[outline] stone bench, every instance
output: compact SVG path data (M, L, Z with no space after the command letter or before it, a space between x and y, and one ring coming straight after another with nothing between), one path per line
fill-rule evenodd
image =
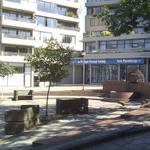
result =
M88 113L88 99L86 98L66 98L64 99L56 99L56 114L83 114Z
M14 90L14 96L13 100L16 100L14 101L19 100L33 100L33 96L34 92L33 90Z

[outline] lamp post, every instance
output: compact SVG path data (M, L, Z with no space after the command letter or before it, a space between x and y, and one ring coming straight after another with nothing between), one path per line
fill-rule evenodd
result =
M81 55L82 57L82 70L83 68L82 77L82 89L84 92L85 86L85 55L86 55L85 51L82 51Z

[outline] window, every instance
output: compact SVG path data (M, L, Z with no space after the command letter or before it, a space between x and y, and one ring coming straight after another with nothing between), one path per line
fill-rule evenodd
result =
M13 67L15 68L15 73L24 73L24 67L18 66Z
M132 48L132 40L125 40L125 47L126 49L131 48Z
M75 36L67 35L62 35L62 43L70 43L75 44L76 43L75 38Z
M99 49L102 50L106 50L106 41L103 41L99 42Z
M53 3L43 1L39 0L38 0L37 5L39 6L37 6L39 11L41 11L53 13L57 13L57 5Z
M46 26L46 19L43 17L38 16L36 17L37 21L37 25Z
M119 40L118 42L117 40L118 46L119 51L120 50L124 49L125 45L124 44L124 40Z
M19 56L17 55L21 56L25 56L27 53L31 53L32 52L32 48L24 47L5 47L4 50L4 56Z
M18 53L18 49L17 51L16 47L5 47L4 50L4 55L7 56L16 56Z
M145 49L150 51L150 39L145 39Z
M107 41L106 44L107 49L116 49L117 47L117 41Z
M94 51L96 48L96 42L89 42L85 43L85 49L87 53L90 52Z
M136 39L138 40L133 40L133 48L144 48L144 40L142 39Z
M56 19L48 18L47 19L47 27L56 27L57 26L57 22Z

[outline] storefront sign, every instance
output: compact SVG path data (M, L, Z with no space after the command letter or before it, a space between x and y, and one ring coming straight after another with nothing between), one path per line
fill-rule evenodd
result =
M135 59L84 59L86 60L80 59L75 59L71 61L71 64L144 64L144 59L142 58L137 59L139 58Z

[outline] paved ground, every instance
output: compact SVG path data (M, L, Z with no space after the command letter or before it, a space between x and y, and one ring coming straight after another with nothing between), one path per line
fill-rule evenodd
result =
M103 143L96 145L90 146L89 148L85 148L81 150L150 150L150 132L146 132L148 133L138 134L140 135L129 136L125 138L119 138L119 139L104 143Z
M105 134L105 131L109 131L118 130L122 127L127 127L137 125L150 125L150 120L133 120L127 121L120 119L114 119L120 115L140 107L139 103L129 103L124 106L120 105L122 104L107 102L103 102L99 100L89 100L89 114L83 115L71 115L59 118L56 118L55 111L56 100L51 98L49 101L49 115L52 121L47 124L38 127L32 130L27 131L21 134L12 136L13 135L4 135L4 128L5 124L4 119L4 111L12 109L20 109L20 105L29 104L40 104L40 115L45 115L45 96L43 99L39 99L31 101L32 100L26 101L12 101L9 99L1 99L0 102L0 150L25 150L31 147L33 141L38 141L44 139L50 139L56 136L59 137L71 137L71 136L89 132L90 131ZM123 142L126 141L126 143L130 143L130 138L124 138L123 140L119 140L109 143L107 148L107 144L97 145L88 149L101 149L110 148L112 143L115 145L119 142L117 150L122 149L119 145L123 145L124 150L125 150L124 146L127 145ZM82 86L71 87L68 86L64 87L52 87L52 91L66 90L66 91L71 89L74 90L81 90ZM146 144L150 138L149 132L141 136L131 137L132 141L138 142L138 140L145 141L140 139L146 138L145 143ZM85 89L101 89L101 86L96 86L90 87L86 86ZM4 92L9 94L9 88ZM47 88L43 88L42 91L48 90ZM40 91L40 88L37 88L36 91ZM142 145L144 145L144 141L143 143ZM114 150L116 147L114 146ZM49 140L46 141L49 142ZM12 88L11 91L12 93Z
M116 125L121 126L132 124L132 125L137 124L143 124L143 122L138 122L128 121L130 122L122 121L111 121L106 119L117 117L129 111L129 110L133 110L140 107L140 105L138 104L131 104L131 103L125 106L115 103L103 102L99 100L90 100L89 103L89 114L85 115L75 115L73 116L71 115L61 119L52 121L45 125L37 127L38 128L31 130L33 131L28 131L19 135L12 136L6 135L4 133L4 113L6 110L15 109L19 109L20 105L27 104L39 104L41 109L40 108L40 113L41 115L45 113L45 100L43 99L44 100L22 101L16 101L6 100L0 101L0 150L11 149L25 149L29 146L31 146L32 142L36 140L47 139L57 135L62 135L66 134L66 136L74 135L77 134L81 133L85 133L90 130L91 131L98 131L111 130L116 128ZM50 101L49 99L49 113L50 115L55 114L55 106L56 102L55 99L51 99Z

